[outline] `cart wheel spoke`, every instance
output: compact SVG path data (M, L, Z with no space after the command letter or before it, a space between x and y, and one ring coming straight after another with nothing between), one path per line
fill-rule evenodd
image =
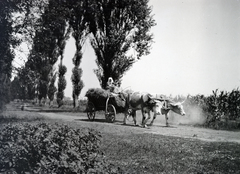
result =
M87 107L86 111L87 109L87 113L88 119L93 121L95 118L95 107L93 103L92 102L88 102Z
M108 104L106 110L105 116L107 121L110 122L114 122L115 120L116 115L116 111L115 107L111 104Z

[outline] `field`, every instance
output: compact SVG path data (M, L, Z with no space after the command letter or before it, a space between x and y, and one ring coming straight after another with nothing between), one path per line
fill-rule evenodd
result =
M12 106L8 106L8 110L4 113L5 119L1 118L1 127L8 124L10 122L14 124L25 123L32 125L43 122L52 125L56 123L66 125L74 130L80 128L92 128L101 133L101 142L99 148L104 154L103 158L110 164L119 169L117 173L203 173L240 173L240 144L239 139L240 135L240 131L220 131L195 127L187 125L180 125L173 122L170 128L164 127L164 120L157 118L156 123L148 129L133 126L130 119L127 126L122 126L122 114L117 115L116 123L106 123L104 117L103 113L99 112L96 116L97 119L93 122L87 120L86 114L81 112L56 113L50 112L22 111L18 108ZM140 116L137 120L140 121Z

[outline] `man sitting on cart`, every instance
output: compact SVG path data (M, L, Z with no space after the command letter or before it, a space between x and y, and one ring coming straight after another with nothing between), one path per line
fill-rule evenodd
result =
M120 83L116 82L114 82L112 77L109 77L108 80L106 89L112 93L115 94L119 95L120 98L124 101L125 101L125 98L123 92L122 94L122 90L120 90Z

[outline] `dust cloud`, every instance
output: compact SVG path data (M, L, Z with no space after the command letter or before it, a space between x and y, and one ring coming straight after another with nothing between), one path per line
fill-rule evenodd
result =
M181 116L170 111L169 116L169 122L171 122L175 124L193 125L201 125L205 123L206 119L206 117L203 112L201 108L197 106L188 106L185 110L186 115L185 116Z

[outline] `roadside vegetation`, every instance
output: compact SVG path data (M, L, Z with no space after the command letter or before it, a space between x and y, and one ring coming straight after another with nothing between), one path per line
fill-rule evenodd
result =
M217 89L213 91L211 95L207 96L202 95L190 96L187 97L186 102L184 106L187 114L188 113L189 113L193 115L198 115L198 117L202 117L202 125L205 127L217 129L224 129L229 130L240 129L240 90L237 88L229 92L227 91L221 91Z
M190 95L186 96L174 96L176 97L169 96L165 96L177 102L185 100L183 104L185 112L186 112L186 116L182 118L171 112L169 119L178 124L186 124L196 126L198 126L215 129L232 130L240 130L240 90L237 88L229 92L225 91L221 91L217 89L212 91L212 95L206 96L200 94L193 96ZM50 100L43 100L39 103L33 100L26 100L26 105L28 105L28 109L36 109L40 111L51 112L85 112L86 107L87 103L87 99L83 100L79 100L79 106L73 108L73 101L68 98L64 98L62 107L58 108L58 105L56 99L52 101L52 105L49 105ZM22 102L15 99L15 104L21 106Z
M101 133L95 130L88 128L74 128L58 120L50 120L40 115L36 112L20 111L21 107L16 103L7 104L7 109L0 114L0 173L77 173L121 173L120 168L116 167L105 160L103 153L100 149L101 139Z
M77 173L80 171L84 173L90 172L95 173L173 173L238 173L240 172L240 153L239 144L235 143L213 142L207 142L194 139L181 138L152 134L139 133L138 130L143 128L132 128L130 125L123 128L118 127L118 133L112 130L117 128L111 124L105 125L105 129L97 127L93 130L86 125L73 122L64 122L60 120L49 120L35 112L22 111L15 104L13 108L8 105L6 110L2 115L5 121L0 123L0 173L6 172L29 173L64 173L68 172ZM15 119L7 119L11 117Z
M101 151L99 150L101 134L98 132L91 129L73 129L67 125L63 125L44 123L33 124L23 123L19 123L15 124L9 124L2 126L0 134L0 172L30 173L95 173L117 173L117 168L115 169L105 161Z

